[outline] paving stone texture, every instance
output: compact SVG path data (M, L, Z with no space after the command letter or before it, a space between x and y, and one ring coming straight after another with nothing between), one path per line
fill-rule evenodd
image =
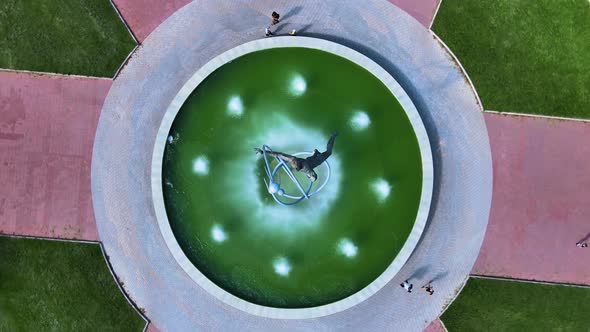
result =
M76 78L58 75L41 75L25 73L0 72L0 233L73 239L99 240L92 207L90 184L90 165L95 131L102 105L112 82L104 79Z
M536 117L516 116L486 113L485 117L492 149L494 177L492 206L488 228L482 248L472 273L485 275L590 285L590 248L578 248L574 244L584 238L590 238L590 143L590 122L560 120Z
M185 5L161 25L147 38L115 81L103 108L97 133L92 164L92 183L93 199L99 232L114 269L129 294L161 330L266 330L321 331L339 329L422 331L454 297L466 279L474 263L485 232L491 199L491 158L486 128L477 100L461 71L445 49L424 26L390 3L380 0L365 1L361 7L356 0L321 1L306 0L300 2L269 0L219 2L212 0L203 0ZM283 13L282 35L291 28L301 29L300 35L331 40L359 51L377 62L394 76L408 93L417 107L429 132L435 165L435 192L430 221L418 246L400 273L383 289L361 304L336 314L308 320L280 320L251 315L224 304L196 285L175 262L159 232L150 195L150 172L154 139L167 106L189 77L214 56L245 42L263 37L264 27L268 24L270 7ZM409 277L417 284L436 278L437 292L434 296L404 293L398 283Z

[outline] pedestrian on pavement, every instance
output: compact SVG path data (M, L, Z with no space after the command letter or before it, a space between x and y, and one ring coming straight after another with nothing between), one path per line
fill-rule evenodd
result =
M413 284L409 283L408 279L407 281L406 279L404 282L400 284L401 287L405 289L408 293L411 293L412 287L413 289Z
M268 37L272 36L274 35L272 31L270 30L270 26L266 28L265 29L265 36Z
M296 35L297 31L294 29L290 31L289 34L289 35L294 36Z
M426 289L424 290L430 294L428 295L433 295L434 291L434 290L431 284L432 282L433 281L429 281L427 284L421 287L422 289Z
M585 248L588 247L588 243L584 241L578 241L580 242L576 243L576 246L581 248Z
M276 13L278 12L273 11L271 15L272 19L272 25L274 25L278 23L279 23L280 14Z

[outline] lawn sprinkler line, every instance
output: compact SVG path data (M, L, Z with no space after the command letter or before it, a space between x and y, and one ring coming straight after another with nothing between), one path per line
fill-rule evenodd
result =
M590 285L581 284L567 283L557 282L522 279L507 277L488 276L482 275L471 274L470 277L482 279L496 280L509 281L525 283L540 284L544 285L557 286L575 287L580 288L590 288Z

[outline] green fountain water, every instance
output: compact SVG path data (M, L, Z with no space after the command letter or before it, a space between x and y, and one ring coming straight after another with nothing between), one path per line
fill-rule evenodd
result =
M419 146L412 126L400 104L383 83L363 68L341 57L317 50L300 48L278 48L250 53L220 67L199 85L184 104L173 123L164 156L162 181L166 211L175 237L187 257L209 280L233 295L259 305L283 308L301 308L318 306L343 299L366 287L390 265L404 244L415 222L421 196L422 170ZM292 154L301 151L325 150L329 135L336 130L340 133L336 140L333 154L328 160L332 170L331 177L325 188L310 199L290 207L278 205L266 189L263 159L255 154L253 148L267 144L274 150ZM293 191L294 187L282 176L285 190ZM321 166L318 171L320 181L327 175ZM305 176L297 174L305 185Z

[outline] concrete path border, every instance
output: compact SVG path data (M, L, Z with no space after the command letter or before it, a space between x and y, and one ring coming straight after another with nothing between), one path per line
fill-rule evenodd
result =
M421 331L450 303L471 269L483 240L490 207L492 180L491 157L486 127L475 95L457 64L429 30L398 8L383 0L367 0L360 6L357 0L304 0L295 4L287 0L244 0L222 3L212 0L203 0L189 4L172 15L147 38L114 82L103 108L95 141L92 165L92 192L98 229L114 269L132 298L143 307L156 326L164 330L227 330L286 331L351 329ZM194 283L175 262L159 232L150 195L150 165L156 134L164 112L172 99L192 74L213 57L233 47L262 37L264 29L269 23L269 7L283 13L283 20L276 33L281 34L295 27L301 35L329 40L349 47L369 57L392 75L402 86L418 109L430 137L434 160L435 184L430 220L414 253L393 280L378 292L363 302L347 310L325 317L301 320L268 319L249 314L220 302ZM407 295L398 284L407 277L418 286L434 278L437 291L432 297L416 292Z

